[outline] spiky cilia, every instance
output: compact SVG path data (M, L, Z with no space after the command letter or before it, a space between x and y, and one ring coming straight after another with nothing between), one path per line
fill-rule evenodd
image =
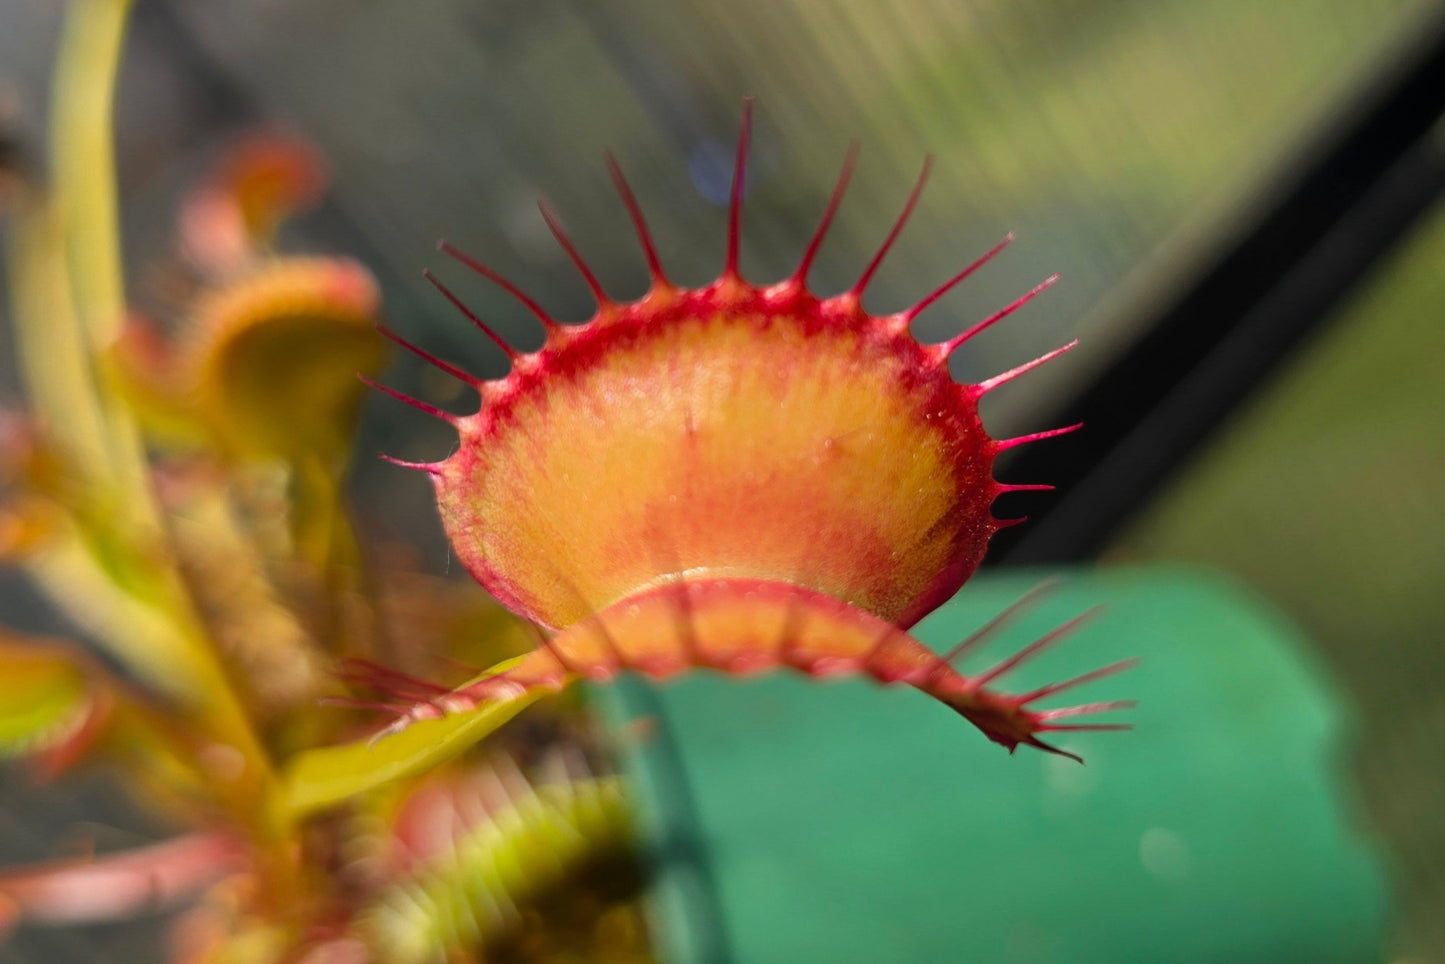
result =
M634 194L610 155L609 168L640 239L653 283L641 300L623 305L611 299L545 204L542 215L599 303L595 316L582 325L562 325L504 277L443 241L440 249L506 289L544 324L547 341L532 354L513 349L428 272L439 291L509 355L511 372L499 380L479 379L388 332L403 347L479 390L480 410L462 417L383 389L457 428L460 447L438 463L401 463L430 474L455 554L479 582L508 607L543 630L540 647L508 671L404 707L388 731L540 687L559 689L579 678L607 679L626 669L661 678L695 667L739 673L786 667L814 676L852 673L914 686L950 706L1010 750L1021 743L1056 752L1038 733L1119 727L1056 721L1128 705L1120 701L1040 711L1034 701L1127 667L1125 662L1029 694L1001 695L988 684L1081 622L1074 619L989 671L966 677L951 662L1015 611L941 658L905 631L951 596L980 564L993 532L1018 520L994 519L989 506L1003 492L1049 487L998 483L991 473L998 452L1079 426L997 441L984 431L976 406L983 395L1074 347L1072 343L979 384L958 384L947 363L956 349L1042 292L1057 275L943 344L920 344L908 330L918 314L1004 249L1011 235L910 309L878 317L863 310L862 295L914 209L929 172L926 165L886 240L851 289L827 299L811 293L805 281L854 169L853 149L798 268L779 284L754 286L739 274L741 209L752 108L745 102L729 209L725 264L718 281L699 289L680 288L668 279Z

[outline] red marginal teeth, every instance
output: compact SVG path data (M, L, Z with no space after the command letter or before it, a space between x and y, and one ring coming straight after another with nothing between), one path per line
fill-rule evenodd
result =
M989 262L1015 240L1014 232L1009 232L1004 238L981 256L930 294L902 313L903 318L909 323L916 318L925 310L955 287Z
M999 440L994 443L997 450L1002 451L1033 442L1069 434L1084 427L1082 423L1077 423L1072 425L1038 432L1005 440Z
M929 155L925 160L919 175L902 211L879 249L870 261L862 274L848 294L854 299L861 298L865 290L910 218L925 186L932 168L933 158Z
M342 677L348 679L360 682L379 690L388 685L401 684L417 690L438 694L449 692L448 687L433 683L368 660L356 658L346 658L342 664Z
M848 147L841 171L833 189L821 220L807 246L800 262L792 277L795 282L806 287L807 277L836 214L855 169L860 148L858 142L854 141Z
M1062 346L1021 365L979 383L974 387L980 396L1027 373L1040 366L1068 352L1080 343L1076 339Z
M1029 658L1035 655L1101 612L1103 607L1097 606L1073 618L1031 643L1023 649L984 673L969 680L971 686L979 688L1011 670Z
M730 195L725 260L722 277L732 279L740 279L739 264L741 233L741 217L742 199L746 189L746 169L751 137L753 98L749 97L743 99L741 127L737 148Z
M965 343L1016 311L1060 280L1060 274L1054 274L1012 302L958 335L940 345L939 350L942 356L946 358Z
M538 205L542 216L552 234L579 272L595 299L600 309L610 306L613 302L594 273L563 228L555 212L545 200L539 200Z
M611 177L633 223L634 228L642 248L654 286L668 289L671 285L664 272L653 240L644 215L634 193L613 154L609 150L604 156Z
M1134 668L1140 662L1137 657L1125 659L1068 680L1046 686L1016 698L1021 706L1057 693Z
M421 401L375 381L364 375L357 376L366 385L416 409L450 424L456 425L458 417L426 402Z
M480 388L482 380L428 352L402 337L385 325L378 325L377 329L382 335L425 362L473 387Z
M378 457L391 464L400 467L424 472L434 476L440 474L441 468L438 463L432 463L412 462L393 457L384 453L379 453Z
M943 664L952 664L966 652L989 638L1013 618L1056 589L1060 583L1059 578L1052 578L1038 584L968 637L953 647L942 659Z
M537 301L528 295L507 278L477 259L446 241L441 241L437 249L500 287L530 311L550 334L561 327L541 306ZM511 356L511 349L505 345L503 350L508 350Z
M502 350L514 365L520 355L515 349L465 305L458 297L428 270L424 270L422 275L476 327Z
M1124 709L1132 709L1137 707L1137 701L1132 699L1098 702L1036 712L1036 716L1042 720L1049 720L1114 711Z
M1104 732L1127 731L1135 729L1133 724L1070 724L1050 725L1046 724L1039 729L1043 731L1054 732L1068 731L1077 732ZM1081 758L1068 753L1064 754L1082 762Z

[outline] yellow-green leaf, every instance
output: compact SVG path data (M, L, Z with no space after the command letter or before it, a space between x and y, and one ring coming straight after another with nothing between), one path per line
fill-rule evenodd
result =
M82 725L94 706L95 694L90 681L77 656L63 647L23 643L0 637L0 757L17 756L44 749L64 739Z
M491 701L473 711L448 715L440 719L417 722L404 731L374 741L364 740L298 753L283 771L279 803L286 819L295 819L379 787L391 781L423 772L457 755L496 730L523 709L549 693L543 688L532 688L510 699ZM518 660L512 660L499 664L477 678L481 679L510 669Z

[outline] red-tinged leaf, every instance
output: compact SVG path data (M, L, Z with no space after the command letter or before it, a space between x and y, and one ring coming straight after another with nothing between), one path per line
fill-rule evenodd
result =
M62 860L0 872L0 920L7 912L12 919L38 924L66 924L121 920L142 912L167 908L196 894L219 879L245 869L249 863L248 849L234 838L224 834L198 833L131 850L102 856Z

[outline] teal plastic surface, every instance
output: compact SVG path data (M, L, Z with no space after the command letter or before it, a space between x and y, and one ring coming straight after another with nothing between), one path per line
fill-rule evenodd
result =
M1022 748L1012 758L955 714L912 690L852 681L821 684L784 673L745 682L702 673L658 688L634 679L596 692L614 721L656 717L625 755L657 873L653 902L654 929L668 964L981 961L1002 964L1188 962L1357 964L1381 959L1387 901L1379 859L1353 827L1341 762L1345 712L1297 633L1261 601L1216 578L1174 571L1078 574L963 668L980 669L1087 607L1103 601L1110 607L1097 621L1007 677L1008 690L1019 691L1133 655L1144 657L1140 668L1055 699L1061 703L1133 697L1140 708L1118 716L1138 726L1133 732L1066 734L1058 743L1085 756L1087 766ZM919 638L941 650L983 623L1040 579L1040 575L981 576L917 628Z

